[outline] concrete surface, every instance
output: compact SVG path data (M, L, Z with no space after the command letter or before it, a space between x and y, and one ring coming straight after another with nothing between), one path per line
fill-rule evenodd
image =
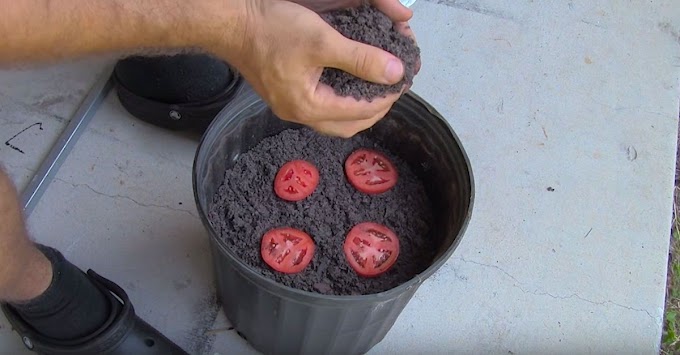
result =
M413 88L447 117L468 151L476 177L477 199L469 231L451 260L422 286L383 342L371 353L485 353L489 354L578 353L657 354L661 331L677 135L680 62L680 8L674 0L649 2L591 1L422 1L415 2L413 26L423 52L423 68ZM254 351L233 332L216 306L206 233L197 218L191 191L191 168L196 138L167 132L137 121L124 112L114 95L109 96L28 221L35 239L61 249L76 265L93 269L119 283L129 293L140 315L193 354L242 354ZM0 145L0 159L22 188L104 64L90 60L36 70L0 72L0 138L3 142L30 125L40 122L10 142L25 153ZM24 348L2 319L0 323L0 353L17 354Z

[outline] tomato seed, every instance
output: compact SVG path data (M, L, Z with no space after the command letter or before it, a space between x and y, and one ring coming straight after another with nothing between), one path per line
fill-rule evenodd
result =
M365 267L367 259L366 258L362 258L359 253L353 250L352 249L351 253L354 258L361 267Z
M379 170L375 170L378 171L386 172L390 171L390 170L383 161L376 158L375 160L374 158L374 165L378 165L381 169Z
M371 246L370 242L367 241L358 237L355 237L353 240L354 244L358 246L363 248L363 246Z
M303 259L307 252L307 250L306 248L299 251L293 260L293 265L297 265L301 263Z
M278 243L272 241L268 244L267 248L267 252L270 254L272 254L274 250L275 250L278 245Z
M360 164L366 160L366 156L364 153L363 155L359 155L352 163L354 165Z
M385 234L381 232L374 229L368 229L367 232L368 233L384 242L391 242L391 238L390 238Z
M298 244L301 240L301 239L292 235L286 233L282 234L282 235L286 244L292 243L294 245Z
M374 264L375 268L378 268L384 264L389 258L392 254L392 252L390 251L384 250L380 250L384 253L376 260L375 256L374 259Z
M293 177L294 173L292 169L289 169L284 176L283 181L288 181Z
M307 187L307 185L298 175L296 178L296 182L300 185L304 187Z
M366 184L369 185L376 185L383 184L389 182L389 180L374 175L366 181Z
M290 254L290 250L288 249L286 249L282 254L277 257L276 262L280 264L281 263L283 262L286 257Z

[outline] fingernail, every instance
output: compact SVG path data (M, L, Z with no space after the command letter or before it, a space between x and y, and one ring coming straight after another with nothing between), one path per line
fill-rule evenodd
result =
M385 72L385 79L391 83L395 83L402 79L403 73L403 66L400 60L395 59L391 59L388 63Z

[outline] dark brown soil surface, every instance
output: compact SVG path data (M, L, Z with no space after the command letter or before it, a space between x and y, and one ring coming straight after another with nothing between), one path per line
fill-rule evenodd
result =
M225 181L214 198L215 204L211 207L209 218L218 225L222 240L255 270L265 276L285 285L308 291L334 295L371 294L394 288L415 276L429 266L435 251L434 241L425 238L432 223L432 211L422 183L402 160L361 134L349 139L322 136L306 128L301 130L289 130L264 140L248 153L241 155L235 166L225 174ZM400 239L400 255L395 265L386 273L375 278L358 277L345 259L342 249L345 236L354 225L365 221L372 221L383 224L393 229ZM261 236L271 228L288 226L306 231L315 241L316 253L308 267L299 274L289 275L273 271L260 257ZM382 195L372 196L359 192L348 183L344 174L344 161L349 154L361 146L383 151L399 170L399 179L395 187ZM273 191L273 180L280 166L293 159L304 159L316 165L320 174L319 185L313 194L300 202L291 203L278 198Z
M377 97L382 97L390 93L398 93L402 90L403 86L412 84L417 62L420 56L420 51L416 43L411 39L395 30L392 22L386 15L369 5L364 5L360 7L333 11L321 15L324 20L346 37L356 41L372 45L392 53L403 61L405 68L405 75L401 82L394 85L385 85L373 83L358 78L346 72L333 68L325 68L320 81L332 87L339 96L352 96L358 100L363 98L370 101Z

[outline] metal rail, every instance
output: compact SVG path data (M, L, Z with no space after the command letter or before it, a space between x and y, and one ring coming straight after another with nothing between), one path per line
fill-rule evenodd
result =
M56 143L54 144L27 186L25 187L20 196L24 214L26 219L30 215L47 188L73 147L76 143L98 109L104 99L113 87L112 70L108 68L91 88L87 95L84 99L66 127L60 135Z

